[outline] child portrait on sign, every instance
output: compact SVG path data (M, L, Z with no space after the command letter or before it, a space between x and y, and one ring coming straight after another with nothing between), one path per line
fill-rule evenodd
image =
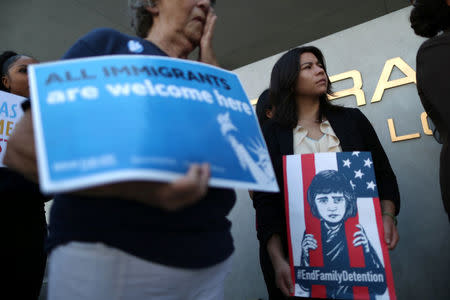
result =
M307 199L313 216L320 219L320 223L323 263L325 269L330 271L339 270L351 270L349 252L350 245L347 241L345 224L347 219L355 217L358 211L357 204L357 199L350 181L341 173L335 170L325 170L318 173L313 179L307 191ZM364 229L360 224L356 224L357 230L353 235L351 247L362 247L364 256L365 266L364 270L384 273L384 268L377 254L372 246ZM300 267L310 267L310 252L317 251L318 245L317 238L312 234L305 231L303 237L301 245L301 252ZM355 284L331 281L326 284L327 297L331 298L342 299L352 298L352 288ZM384 279L382 283L370 284L371 294L383 294L387 288ZM301 280L300 284L305 296L308 296L312 284Z

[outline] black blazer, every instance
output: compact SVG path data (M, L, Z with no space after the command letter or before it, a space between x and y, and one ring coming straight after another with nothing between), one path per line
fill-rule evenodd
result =
M392 200L395 204L397 215L400 207L400 197L396 177L391 167L388 159L376 134L372 126L368 120L359 109L353 108L336 107L325 114L333 129L340 141L340 145L343 151L370 151L372 155L380 200ZM280 188L280 193L275 193L261 192L255 191L253 201L254 206L256 210L258 238L263 249L266 249L265 245L273 233L279 234L284 242L286 241L286 225L285 221L283 168L282 159L283 155L288 155L293 154L293 130L282 126L272 120L268 120L264 125L262 129L272 161L278 184Z
M442 199L450 221L450 154L449 143L450 121L450 85L449 81L450 75L450 32L435 37L424 42L420 48L417 55L417 87L421 101L428 115L436 126L441 138L443 144L440 159L440 182Z

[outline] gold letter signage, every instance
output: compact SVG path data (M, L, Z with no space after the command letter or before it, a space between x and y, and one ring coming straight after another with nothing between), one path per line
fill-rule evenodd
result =
M332 76L330 78L331 83L341 81L347 79L353 79L354 84L353 88L348 89L336 92L331 95L328 95L328 99L331 101L336 99L345 97L351 95L356 96L357 105L360 106L365 105L366 103L364 91L362 89L362 79L361 74L358 70L354 70Z
M393 142L403 141L413 139L420 138L420 133L415 133L401 136L397 136L397 135L393 119L387 119L391 140Z
M433 135L433 133L429 126L428 120L428 116L426 112L423 112L421 115L421 121L424 133L427 135Z
M386 62L381 75L376 89L371 101L371 103L378 102L382 99L383 94L386 89L392 88L411 83L416 83L416 73L404 60L399 57L390 59ZM406 76L402 78L390 81L389 80L391 74L393 70L394 66L401 70Z

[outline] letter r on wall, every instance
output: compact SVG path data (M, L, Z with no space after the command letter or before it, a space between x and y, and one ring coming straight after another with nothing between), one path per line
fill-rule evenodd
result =
M354 84L353 88L347 89L341 91L335 92L331 95L328 95L328 98L330 101L352 95L356 96L356 101L358 106L366 105L365 95L362 89L362 77L360 72L356 70L350 71L335 75L330 77L331 84L332 83L340 81L347 79L353 79Z

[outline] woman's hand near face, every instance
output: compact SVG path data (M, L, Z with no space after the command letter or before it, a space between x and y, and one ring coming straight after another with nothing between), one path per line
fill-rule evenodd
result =
M218 62L213 49L212 43L217 16L214 11L212 7L209 10L205 23L202 37L200 41L199 56L198 61L212 65L219 66Z

